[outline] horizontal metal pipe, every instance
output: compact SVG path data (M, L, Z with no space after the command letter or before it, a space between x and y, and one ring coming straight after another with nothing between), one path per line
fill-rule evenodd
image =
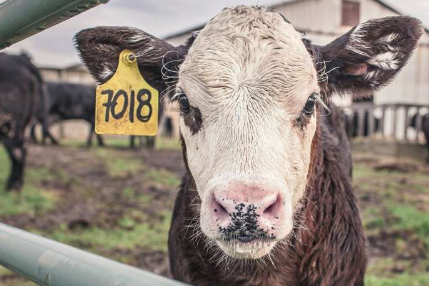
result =
M102 3L106 3L110 0L0 0L0 50L5 48L28 37L81 13Z
M175 281L129 266L56 242L0 223L0 265L29 279L42 286L84 286L88 285L95 286L185 286L185 284Z

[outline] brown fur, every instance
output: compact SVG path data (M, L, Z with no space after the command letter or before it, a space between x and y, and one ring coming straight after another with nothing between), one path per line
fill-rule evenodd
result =
M313 141L312 152L312 162L306 196L301 203L301 208L295 215L295 227L296 237L289 237L290 246L283 243L272 255L272 264L269 259L261 263L249 260L245 265L241 261L232 259L228 266L218 262L216 251L208 245L204 238L197 235L198 227L198 210L199 200L190 171L184 177L176 201L169 239L170 258L173 277L178 280L201 286L262 285L272 286L283 285L314 285L327 286L331 285L354 286L363 285L363 277L366 265L365 244L362 227L350 178L350 153L346 136L343 130L339 112L332 106L332 114L328 117L320 117L321 122ZM182 142L185 164L186 164L186 147ZM299 221L303 221L307 229L300 228Z

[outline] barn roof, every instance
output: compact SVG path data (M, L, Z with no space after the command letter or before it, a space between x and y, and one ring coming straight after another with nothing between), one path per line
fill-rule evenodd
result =
M407 15L415 17L421 20L425 28L426 32L429 32L429 1L415 0L372 0L395 13L402 15ZM178 32L172 34L163 38L163 39L168 40L172 38L179 37L187 34L192 31L196 31L202 29L206 23L199 24L200 25ZM302 1L304 0L285 0L269 5L273 8L280 7L288 4L292 2Z

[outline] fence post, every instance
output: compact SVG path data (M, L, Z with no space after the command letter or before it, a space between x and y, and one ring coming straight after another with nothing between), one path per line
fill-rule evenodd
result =
M394 141L397 141L397 135L396 137L397 133L397 107L398 106L394 105L392 107L392 111L393 121L392 119L393 127L393 131L392 136L393 134Z

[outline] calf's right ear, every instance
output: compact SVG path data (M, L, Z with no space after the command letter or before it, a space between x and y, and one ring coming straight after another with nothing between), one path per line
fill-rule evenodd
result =
M327 45L320 48L320 53L321 59L326 65L328 84L329 89L327 93L335 91L340 94L347 94L352 95L356 98L367 96L389 83L404 66L407 62L416 46L419 39L424 31L421 22L415 18L404 16L393 16L368 21L355 27L347 33Z
M171 79L176 79L178 68L187 53L186 46L175 47L162 40L157 38L138 29L127 27L97 27L83 30L74 36L74 42L82 60L88 68L93 77L100 83L104 83L110 79L115 73L118 65L119 54L126 49L133 51L138 57L138 65L141 73L145 79L151 85L156 88L159 92L163 92L167 88L166 80L171 84Z

